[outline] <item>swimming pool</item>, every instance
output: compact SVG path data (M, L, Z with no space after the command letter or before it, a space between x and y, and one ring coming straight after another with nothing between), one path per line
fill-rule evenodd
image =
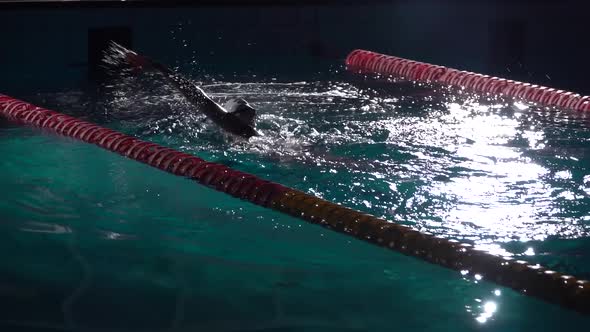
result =
M0 132L2 200L3 252L8 253L2 266L2 324L13 329L118 331L193 330L256 330L306 331L347 330L467 331L478 329L494 331L573 328L588 323L588 318L517 294L513 291L393 253L252 205L79 142L3 122ZM218 101L241 95L260 108L259 128L266 135L249 143L232 142L190 110L179 96L147 79L138 84L113 84L98 90L67 91L22 95L23 99L272 180L350 207L449 238L470 242L493 252L540 263L584 278L590 275L588 231L590 194L589 131L586 115L569 111L543 110L518 103L459 95L438 87L364 80L333 69L340 65L333 62L323 75L309 75L310 81L256 74L243 77L194 75Z

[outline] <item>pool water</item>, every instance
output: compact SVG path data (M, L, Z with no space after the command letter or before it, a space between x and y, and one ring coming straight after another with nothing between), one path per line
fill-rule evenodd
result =
M519 294L487 282L410 258L242 201L87 144L1 120L0 125L0 203L1 219L0 326L7 331L496 331L558 331L588 326L589 318ZM323 198L432 233L475 244L494 253L545 264L560 271L590 279L590 119L583 114L473 96L444 88L359 78L336 72L331 79L296 81L257 77L239 78L194 77L218 101L241 96L259 109L258 127L265 135L244 143L224 135L200 116L177 94L152 76L121 80L82 91L59 91L18 96L23 99L287 185Z

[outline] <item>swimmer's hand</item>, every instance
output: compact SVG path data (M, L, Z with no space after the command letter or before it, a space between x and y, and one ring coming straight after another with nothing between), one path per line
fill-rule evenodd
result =
M105 51L103 61L107 69L112 70L117 70L121 72L132 72L133 74L137 74L145 70L152 70L158 68L158 64L147 58L132 51L113 41L111 41L109 48Z

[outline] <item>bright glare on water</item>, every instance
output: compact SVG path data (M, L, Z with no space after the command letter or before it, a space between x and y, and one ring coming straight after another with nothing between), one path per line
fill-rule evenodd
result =
M9 216L3 224L6 250L17 245L14 265L22 255L20 267L4 267L16 281L26 276L36 288L57 287L54 297L60 303L54 316L35 318L39 323L71 329L77 326L130 328L113 316L102 322L88 313L92 306L103 307L107 300L100 293L137 283L137 289L121 291L125 299L143 295L145 308L137 303L137 314L160 308L163 317L146 319L151 326L236 331L245 326L249 330L370 330L439 331L563 329L564 319L573 325L588 323L588 319L487 283L484 277L452 272L359 242L228 197L83 144L3 123L0 133L1 170L0 183L4 187L2 208ZM258 109L257 126L264 136L245 142L225 136L172 90L146 77L131 84L113 84L96 94L73 92L28 96L31 101L278 182L318 196L427 232L475 244L493 253L533 261L580 277L590 278L590 121L584 114L548 109L502 100L488 100L435 87L414 86L410 84L352 80L296 82L224 82L209 80L201 83L216 101L242 96ZM28 319L9 317L4 320L23 322ZM34 278L44 270L47 278ZM50 299L38 308L52 306ZM51 264L65 264L64 271ZM178 296L177 289L191 289Z

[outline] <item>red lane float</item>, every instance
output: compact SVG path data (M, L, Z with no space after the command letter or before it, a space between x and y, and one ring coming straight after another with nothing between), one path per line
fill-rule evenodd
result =
M233 196L244 199L250 199L257 204L265 206L273 196L279 195L288 191L286 187L256 178L249 174L233 170L224 165L207 162L203 159L180 152L151 143L142 141L136 138L55 112L37 107L27 103L0 94L0 114L12 120L39 127L50 129L59 134L75 138L98 146L174 174L189 177L215 189L223 191ZM231 181L227 180L231 176Z
M18 122L50 130L58 134L75 138L176 175L183 176L214 189L251 202L333 230L372 244L454 270L482 276L487 280L537 298L590 315L590 282L556 272L527 262L498 256L476 249L472 245L440 237L354 210L243 172L168 148L148 142L62 114L40 108L0 94L0 115ZM432 68L412 64L412 68L420 71L406 71L407 75L426 78L439 77L446 73L438 68ZM372 66L383 66L382 62L372 61Z
M584 96L574 93L531 84L484 75L410 60L363 50L354 50L346 57L346 65L348 70L359 73L389 76L398 76L409 80L438 83L460 87L481 94L499 95L542 105L582 111L590 111L590 96Z

